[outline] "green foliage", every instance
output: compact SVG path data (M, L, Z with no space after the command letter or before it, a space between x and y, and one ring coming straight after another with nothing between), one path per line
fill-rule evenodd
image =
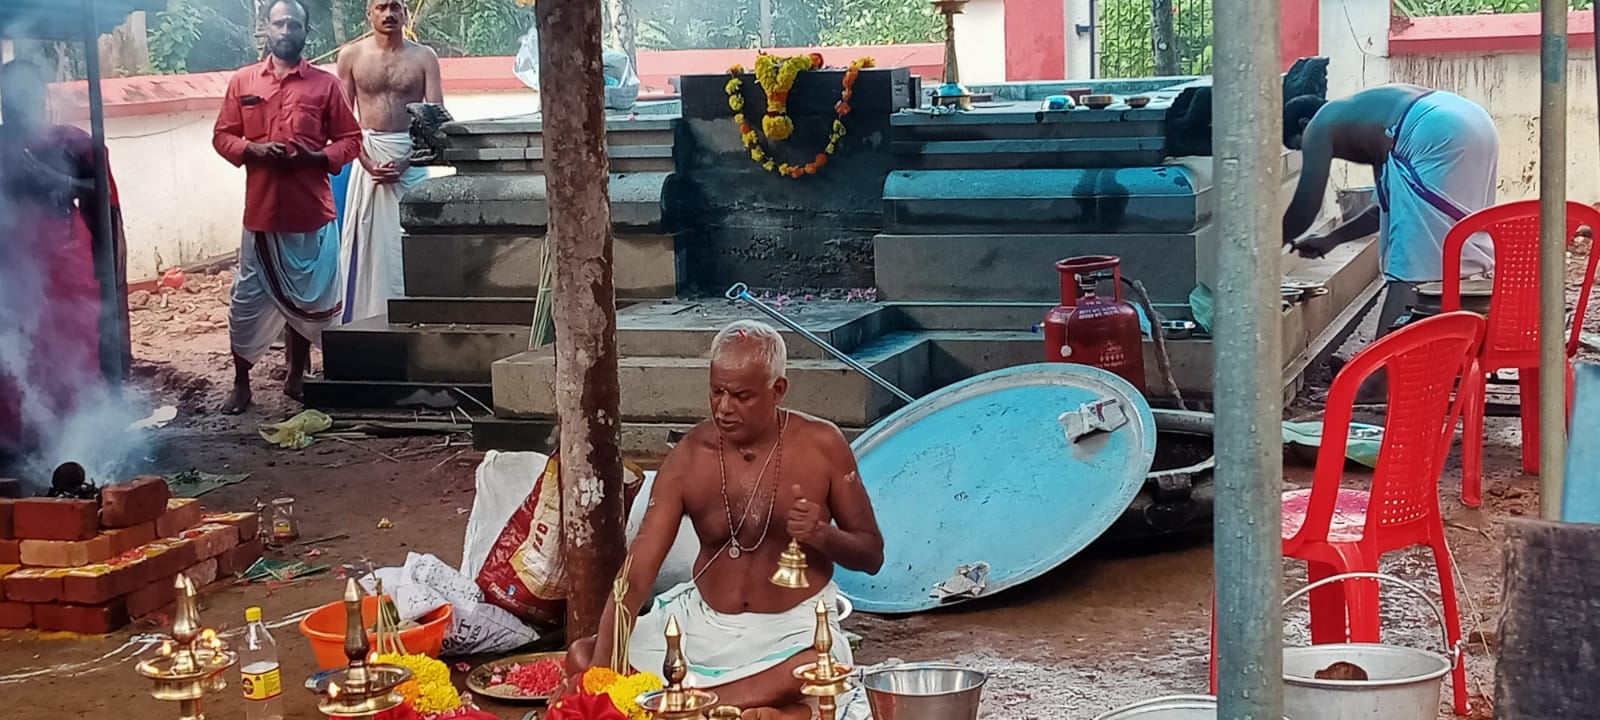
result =
M1150 0L1099 0L1095 42L1100 76L1111 78L1147 77L1154 75L1154 49ZM1210 74L1212 66L1212 0L1173 0L1174 24L1178 53L1178 72L1182 75Z
M204 28L203 18L193 5L193 0L172 0L167 10L158 14L148 34L151 62L154 70L159 73L188 73L188 58L195 44L199 39Z
M1409 17L1450 16L1488 14L1500 14L1538 12L1540 8L1539 0L1393 0L1393 8L1396 14ZM1576 10L1591 9L1593 0L1570 0L1570 7Z
M937 42L943 40L943 20L928 0L835 0L834 20L820 35L824 45L864 45Z

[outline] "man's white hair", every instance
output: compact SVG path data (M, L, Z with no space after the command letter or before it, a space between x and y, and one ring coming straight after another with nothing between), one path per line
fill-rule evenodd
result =
M787 353L786 344L781 334L772 326L756 320L736 320L725 327L712 339L711 358L714 363L727 352L732 351L747 353L749 357L759 363L767 370L769 386L785 376Z

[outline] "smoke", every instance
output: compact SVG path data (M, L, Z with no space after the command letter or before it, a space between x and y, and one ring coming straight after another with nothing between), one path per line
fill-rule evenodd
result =
M91 481L103 485L125 481L146 447L147 438L128 427L142 417L143 398L109 390L101 373L97 346L100 299L88 249L80 247L87 234L67 232L70 223L82 223L92 207L70 216L38 189L43 173L32 173L19 161L22 141L15 129L0 126L0 239L0 323L0 454L20 455L15 469L22 482L37 489L47 485L55 466L71 460L84 466ZM33 156L43 161L50 151L42 145Z

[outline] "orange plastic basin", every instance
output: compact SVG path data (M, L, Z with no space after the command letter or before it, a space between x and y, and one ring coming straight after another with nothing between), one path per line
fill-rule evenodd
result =
M299 630L309 641L319 667L324 670L342 667L349 664L344 649L346 622L344 603L340 601L322 606L301 620ZM453 613L451 606L447 604L418 618L419 626L400 632L400 639L408 652L438 658L441 650L444 638L452 623ZM369 595L362 600L363 625L369 627L377 620L378 598ZM374 633L367 632L367 641L373 652L378 648Z

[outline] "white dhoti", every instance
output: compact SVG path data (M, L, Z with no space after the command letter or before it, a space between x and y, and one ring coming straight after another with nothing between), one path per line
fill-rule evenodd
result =
M659 674L666 656L665 630L669 617L676 617L682 633L682 647L689 668L685 683L696 688L713 688L755 676L813 648L816 623L815 606L819 598L830 608L837 608L837 586L831 582L816 595L785 612L724 614L709 607L694 584L684 583L657 597L646 614L639 617L630 636L629 659L635 669ZM841 663L853 664L852 652L834 613L830 614L830 627L834 637L832 656Z
M386 314L388 299L404 296L400 214L400 201L404 194L427 176L426 168L409 168L395 184L378 184L364 166L357 162L351 165L339 262L344 274L344 310L342 321L346 323ZM388 133L365 130L363 136L363 153L375 164L397 162L409 156L412 150L412 138L408 132Z
M1498 167L1498 137L1492 118L1481 106L1450 92L1435 91L1417 97L1388 132L1394 143L1379 179L1378 196L1380 207L1380 265L1387 280L1416 283L1443 279L1443 245L1450 228L1468 215L1495 203ZM1484 233L1476 233L1463 244L1459 276L1463 277L1492 272L1494 265L1493 241Z
M232 351L251 364L259 361L278 338L286 322L294 331L314 344L320 344L321 332L336 320L342 308L339 295L338 234L336 223L331 222L320 230L306 233L273 233L244 230L239 267L232 289L229 314Z

